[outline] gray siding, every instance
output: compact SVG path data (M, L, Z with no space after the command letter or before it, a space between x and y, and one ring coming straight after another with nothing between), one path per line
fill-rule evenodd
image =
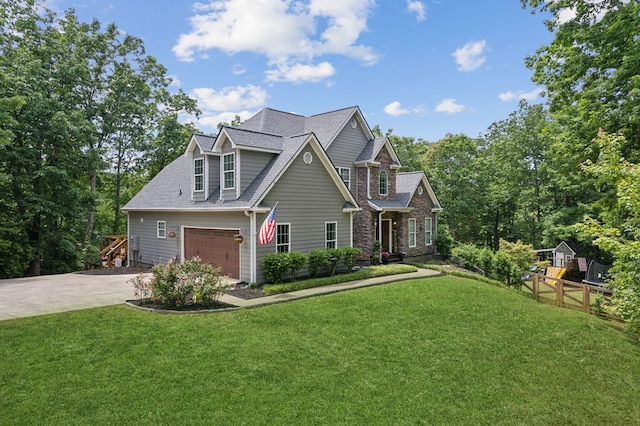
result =
M220 157L215 155L207 155L208 167L208 183L209 185L207 199L219 188L220 182Z
M251 183L275 155L268 153L242 150L238 152L239 156L240 172L240 180L241 192L242 194Z
M363 130L359 124L354 130L348 123L341 131L329 147L327 153L335 167L350 167L352 170L351 175L354 176L354 170L353 163L358 157L368 142Z
M157 263L165 264L171 257L181 261L182 243L182 235L181 231L183 227L196 227L218 229L239 230L242 235L248 236L250 232L250 225L249 218L242 212L235 213L177 212L130 212L129 217L129 237L131 242L136 235L139 239L139 259L141 263L152 265ZM250 246L248 241L239 245L240 255L240 279L248 282L250 278ZM157 220L166 221L167 231L174 229L178 235L174 238L159 239L156 235ZM134 249L131 244L130 250Z
M277 223L291 223L291 250L306 253L313 249L324 248L325 238L325 222L335 221L338 225L338 247L349 246L351 241L350 230L350 214L342 212L344 201L343 197L312 149L307 148L298 156L266 198L263 204L272 205L278 202L276 219ZM275 252L275 241L266 245L257 245L257 282L264 282L264 276L262 268L262 258L267 254ZM312 152L313 160L311 164L305 164L303 160L304 152ZM258 230L267 214L258 214L256 223Z

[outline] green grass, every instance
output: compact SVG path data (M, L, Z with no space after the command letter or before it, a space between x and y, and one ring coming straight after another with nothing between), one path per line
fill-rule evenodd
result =
M91 425L102 424L364 424L368 425L437 424L640 424L640 348L638 342L594 316L542 304L507 290L459 277L443 277L406 281L247 310L210 314L165 315L148 313L120 306L0 322L0 425L38 424Z

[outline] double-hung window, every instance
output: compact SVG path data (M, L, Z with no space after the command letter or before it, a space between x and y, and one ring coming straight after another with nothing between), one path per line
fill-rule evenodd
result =
M432 218L428 217L429 218L425 218L425 245L430 245L433 243L432 238Z
M198 192L204 190L204 159L200 158L194 160L194 191Z
M166 237L166 221L157 221L157 238L165 239Z
M291 252L291 243L290 224L276 224L276 235L275 237L276 241L276 252Z
M388 195L388 177L387 172L383 170L384 171L380 171L379 178L379 194L382 195Z
M408 237L409 247L416 247L416 219L409 219L408 224Z
M337 248L337 222L325 222L325 248Z
M235 153L230 153L223 155L223 189L235 189Z
M343 181L347 187L348 188L350 189L350 169L348 168L338 167L337 169L340 176Z

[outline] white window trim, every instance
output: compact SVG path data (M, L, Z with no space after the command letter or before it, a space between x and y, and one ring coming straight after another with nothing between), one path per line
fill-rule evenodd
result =
M378 180L379 191L379 195L387 196L389 192L388 188L389 184L389 175L387 171L382 169L379 173ZM384 186L385 191L383 194L382 190L381 179L383 172L385 175L385 188Z
M431 217L426 217L425 220L425 246L429 246L433 244L433 222Z
M167 231L166 221L157 221L157 228L156 226L157 234L157 238L162 239L166 239ZM161 230L161 223L163 227Z
M235 153L231 153L223 154L222 159L222 168L221 166L222 174L222 184L223 190L231 190L235 189L236 185L236 160ZM230 157L228 156L233 156L233 170L225 170L225 158ZM233 173L233 186L227 186L227 181L226 177L227 173Z
M279 244L278 241L278 234L279 236L278 230L280 226L287 226L288 228L288 235L289 237L287 245L287 252L291 252L292 233L291 230L291 223L276 223L275 236L274 234L275 246L275 252L277 253L279 252L278 247L283 246L285 245L283 244Z
M409 247L416 247L417 232L416 223L416 219L411 217L408 221L408 241ZM413 231L411 231L411 223L413 223ZM411 242L411 237L413 234L413 245Z
M351 189L351 185L350 184L351 180L350 175L351 170L350 168L342 167L337 167L338 173L343 181L346 185L348 189ZM345 181L342 174L343 170L347 172L347 180Z
M194 184L194 192L204 192L205 186L205 163L204 158L198 158L194 159L194 164L193 168L194 178L193 182ZM202 162L202 173L197 175L195 171L197 162ZM202 179L202 189L197 189L196 177L201 175Z
M332 248L338 248L338 228L337 221L333 221L331 222L325 222L325 248L329 248L328 245L329 241L334 243L334 247ZM327 226L332 223L335 227L335 239L333 240L328 240L327 237L328 231Z

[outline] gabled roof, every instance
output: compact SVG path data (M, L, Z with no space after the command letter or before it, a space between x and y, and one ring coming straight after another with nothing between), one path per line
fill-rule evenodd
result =
M199 154L203 154L211 151L217 137L208 135L194 133L191 138L187 147L185 153L191 152L198 148Z
M372 140L373 136L358 106L347 108L306 117L297 114L266 108L260 111L240 125L240 129L286 137L290 137L296 135L314 133L321 145L326 150L343 128L349 123L352 118L356 119L368 138Z
M390 165L393 168L399 168L401 164L388 138L386 137L377 137L369 141L354 163L357 165L380 165L375 160L383 147L387 147L387 151L389 152L392 161Z
M433 206L431 211L441 211L442 208L424 172L418 171L412 172L396 173L396 199L408 207L411 200L420 184L422 183L429 196Z
M292 163L306 146L310 146L315 152L316 156L321 162L345 199L345 205L357 206L357 202L351 193L346 187L313 133L283 139L282 150L279 155L275 155L262 171L248 186L238 199L220 200L219 188L205 201L191 201L191 181L192 159L186 155L181 156L166 167L157 175L123 207L123 211L139 210L162 211L196 211L219 210L225 211L236 210L262 210L260 204Z
M246 149L264 151L275 153L280 153L283 148L284 138L281 136L247 130L228 126L224 126L221 131L215 143L211 149L215 152L221 152L222 146L226 140L229 140L234 148L239 147Z

